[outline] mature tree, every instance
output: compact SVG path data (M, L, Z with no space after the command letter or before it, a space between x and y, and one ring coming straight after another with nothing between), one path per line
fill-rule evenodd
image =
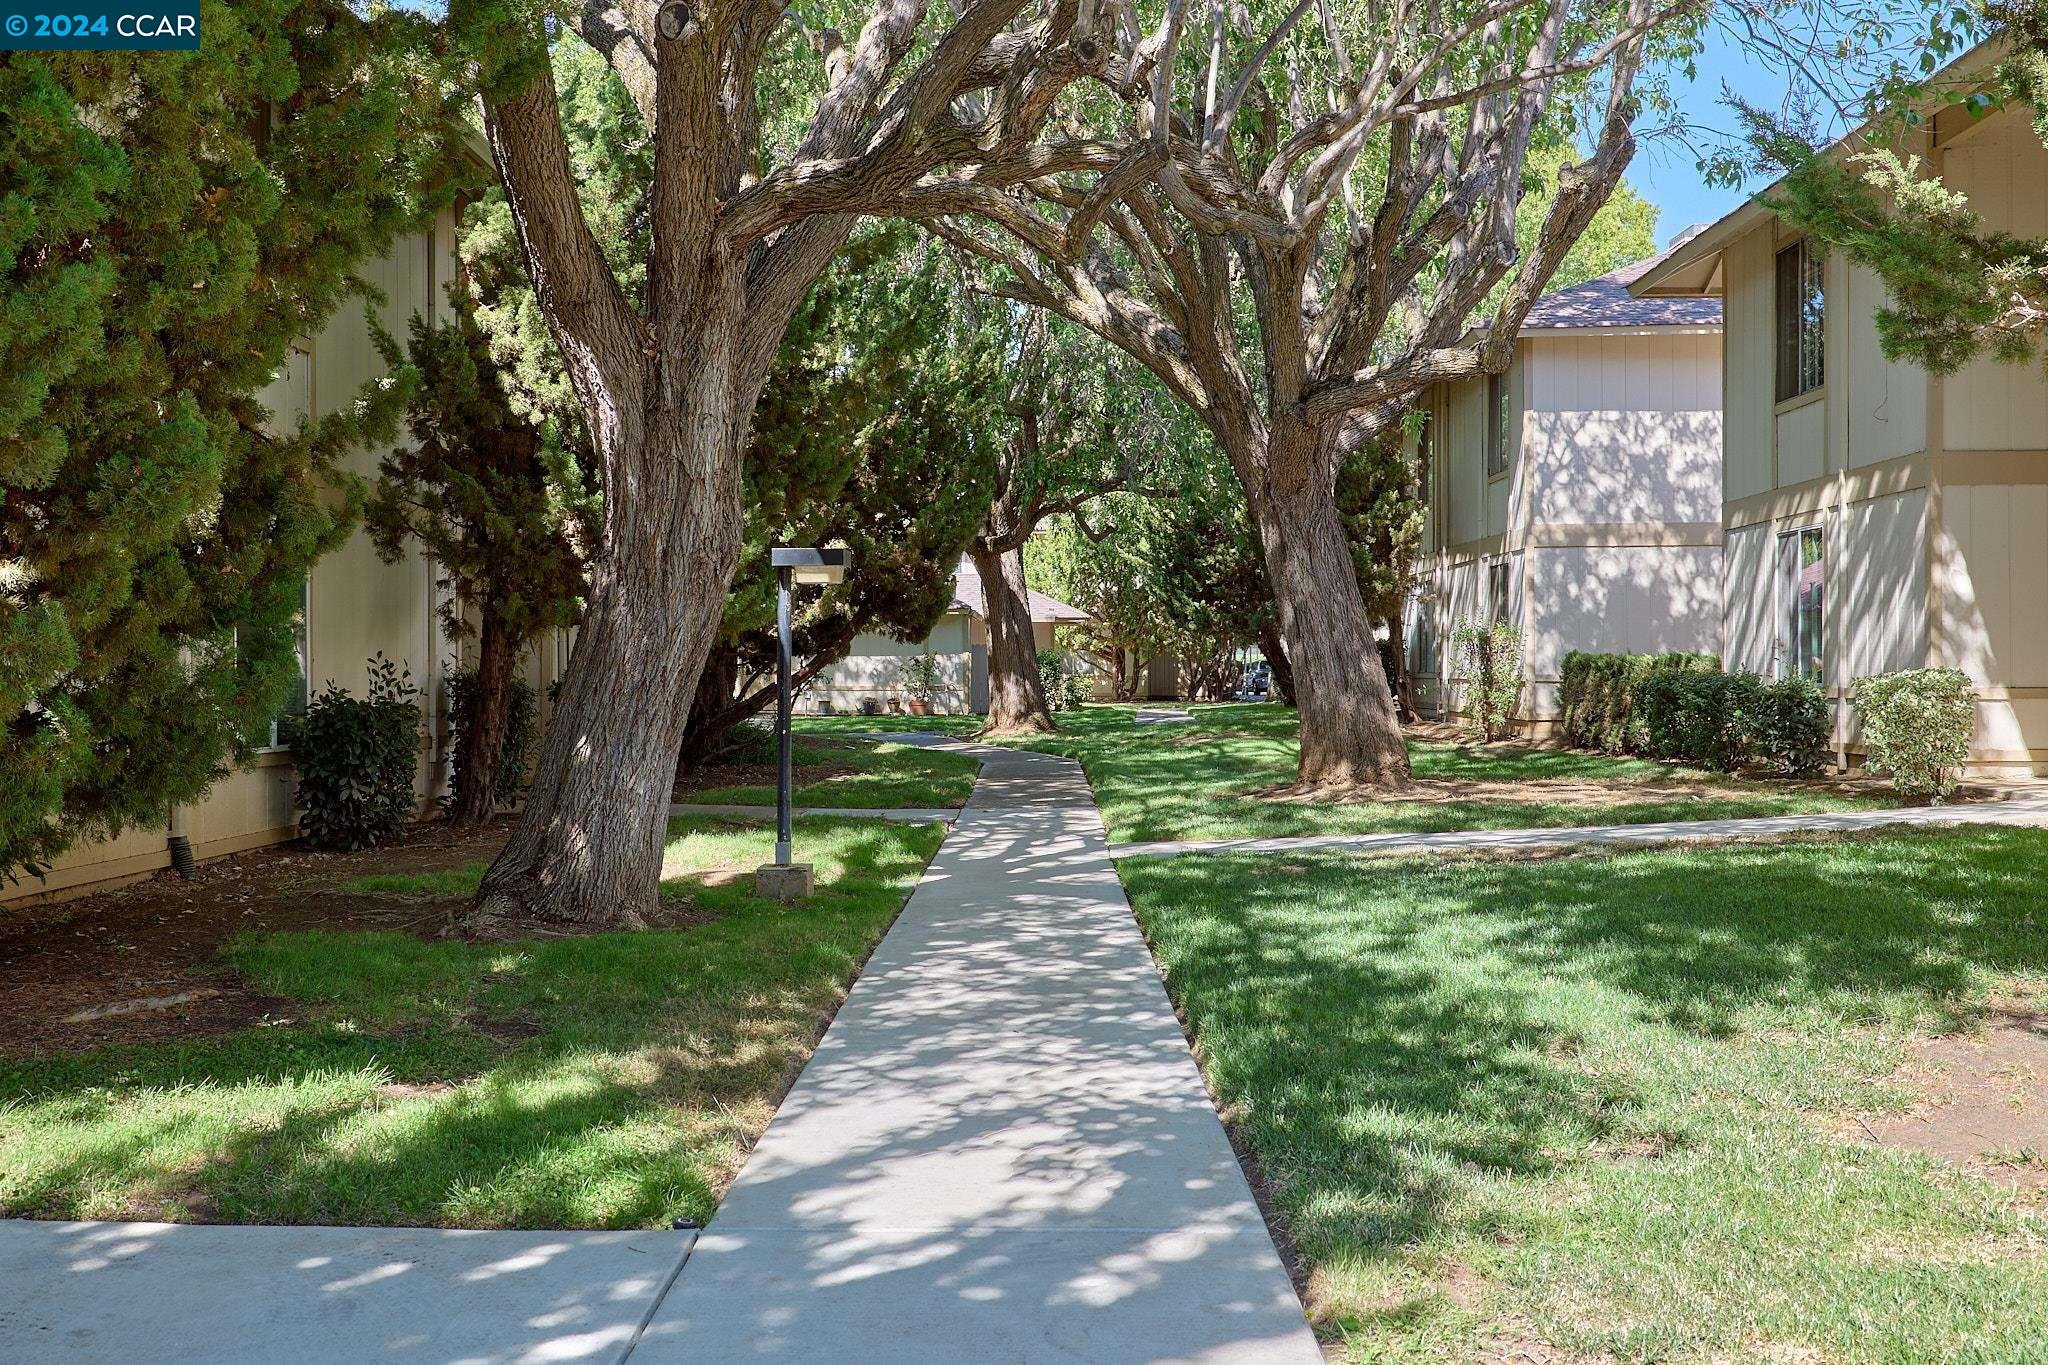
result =
M1176 427L1158 386L1087 334L1046 313L1009 307L999 318L1007 390L994 462L994 488L988 516L968 548L981 585L989 636L989 701L985 734L1048 732L1055 727L1037 666L1036 638L1030 612L1024 547L1047 519L1077 511L1107 492L1123 490L1147 496L1172 495L1182 461L1170 443Z
M1784 176L1766 200L1778 214L1877 274L1888 294L1875 315L1880 343L1888 358L1911 360L1936 374L1950 374L1985 353L2010 364L2048 357L2048 239L1987 229L1965 195L1928 176L1922 158L1899 150L1912 144L1932 110L1953 109L1980 118L2010 107L2029 112L2041 141L2048 145L2048 5L2038 0L1985 4L1975 16L1975 31L1998 38L2003 56L1989 68L1896 77L1879 83L1866 106L1872 117L1853 147L1836 156L1818 147L1802 127L1750 106L1741 107L1759 165ZM1958 47L1970 30L1949 32L1937 16L1925 41L1928 68Z
M536 770L533 800L480 887L476 912L633 927L653 908L669 785L699 675L718 634L745 530L744 471L754 409L792 315L863 213L914 185L974 182L992 187L1101 161L1101 149L1069 138L1039 139L1067 85L1111 70L1111 31L1096 8L1060 6L1026 20L1022 0L975 0L931 24L922 5L878 0L850 42L837 29L808 29L789 8L747 0L698 12L683 4L584 5L568 22L617 72L653 145L644 285L636 298L623 289L581 203L547 45L555 9L517 0L451 0L450 27L474 63L486 128L539 310L569 372L604 495L583 624Z
M413 443L386 455L368 509L368 524L380 556L395 563L411 541L424 547L451 593L443 608L444 626L452 638L476 638L475 683L465 692L461 748L450 818L459 823L482 823L498 809L500 760L510 717L511 686L520 655L537 635L574 624L581 607L580 519L593 513L575 460L530 420L512 409L481 333L456 286L454 319L437 325L415 315L404 353L389 335L378 335L379 348L392 369L408 364L419 376L406 412Z
M1272 615L1272 599L1253 534L1226 463L1200 448L1177 474L1172 496L1115 491L1052 521L1031 548L1035 569L1056 591L1088 612L1092 621L1069 632L1072 639L1109 674L1119 699L1134 699L1143 681L1143 665L1162 654L1174 661L1186 693L1214 700L1227 696L1237 678L1237 651L1256 642Z
M800 688L847 655L858 634L872 631L910 642L925 638L952 602L956 566L989 507L1002 389L993 338L960 311L957 290L943 262L927 251L905 252L907 233L863 233L799 310L758 410L747 468L747 546L728 598L720 636L700 677L680 760L685 769L704 759L736 724L762 712L775 697L774 581L767 557L771 543L845 544L853 562L845 582L821 591L802 590L793 629L793 686Z
M1516 0L1349 9L1304 0L1279 14L1211 7L1205 33L1191 34L1183 0L1170 0L1149 45L1150 78L1130 94L1143 134L1126 145L1116 169L1090 185L1054 175L1031 181L1019 195L981 184L914 186L902 198L956 245L988 261L1005 296L1053 311L1125 348L1203 420L1234 466L1269 576L1301 712L1300 783L1396 789L1408 781L1407 759L1383 673L1360 665L1376 652L1335 500L1336 477L1349 452L1393 429L1413 397L1432 383L1505 370L1520 321L1619 180L1634 147L1635 80L1651 30L1693 7L1688 0ZM1563 170L1533 247L1518 251L1515 228L1531 152L1548 126L1571 126L1578 94L1594 97L1590 156ZM1203 46L1199 62L1181 62L1184 35Z
M345 536L360 509L361 487L336 470L341 454L393 429L404 394L395 383L291 431L277 431L261 399L296 340L313 335L353 294L353 267L423 221L429 165L443 165L438 95L414 77L402 40L420 22L397 14L364 21L338 0L255 0L207 9L205 46L196 52L0 53L0 567L0 773L0 874L37 869L76 837L109 835L202 795L227 759L262 741L296 684L295 623L307 569Z

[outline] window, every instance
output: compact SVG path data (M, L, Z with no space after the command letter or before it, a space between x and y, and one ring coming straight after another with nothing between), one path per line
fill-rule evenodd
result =
M289 699L283 711L271 721L267 748L285 748L281 735L281 724L287 717L304 713L310 697L310 641L308 625L310 594L308 582L301 582L299 605L292 622L297 676Z
M1486 473L1489 480L1506 474L1509 464L1509 438L1512 421L1510 388L1505 375L1491 375L1487 381Z
M1825 258L1810 251L1807 241L1803 239L1777 252L1775 302L1776 398L1780 403L1819 389L1826 382L1823 325L1825 308L1823 275Z
M1823 534L1821 528L1805 528L1779 536L1781 571L1785 587L1786 621L1785 647L1781 655L1780 676L1787 678L1805 678L1819 684L1823 679L1823 643L1825 560Z
M1506 620L1509 610L1510 564L1504 559L1488 565L1488 590L1487 601L1489 622L1496 623Z

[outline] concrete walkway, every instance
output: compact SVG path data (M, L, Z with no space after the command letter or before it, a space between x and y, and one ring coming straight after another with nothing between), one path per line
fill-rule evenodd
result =
M1416 834L1344 834L1259 838L1157 841L1119 844L1109 850L1114 858L1161 857L1208 853L1292 853L1323 849L1386 854L1512 850L1609 845L1627 846L1673 842L1838 833L1898 826L1915 827L1967 825L2048 826L2048 798L2034 798L1955 805L1764 817L1557 828L1458 831Z
M632 1360L880 1362L1318 1362L1321 1358L1124 899L1091 795L1077 764L1049 756L990 748L981 781L927 874L863 974L650 1323Z
M327 1363L380 1362L621 1361L689 1252L692 1234L670 1232L550 1232L46 1222L0 1220L0 1359L12 1365L89 1362Z

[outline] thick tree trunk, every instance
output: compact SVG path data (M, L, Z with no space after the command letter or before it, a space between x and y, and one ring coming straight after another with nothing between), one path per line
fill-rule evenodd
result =
M688 714L678 765L678 774L694 771L718 748L720 742L745 715L728 719L726 713L732 708L738 679L739 656L737 649L723 644L712 650L701 672Z
M1296 704L1295 684L1291 667L1275 621L1269 621L1261 627L1259 639L1261 651L1269 666L1272 695L1285 705L1292 706Z
M693 372L656 396L641 437L612 451L605 508L604 553L593 563L587 607L536 769L532 793L513 836L483 879L471 915L471 923L542 921L601 928L643 928L657 910L661 859L675 774L688 712L718 630L740 551L743 516L741 485L742 451L753 394L737 395L728 354L706 343ZM630 484L632 496L612 493Z
M1292 673L1299 718L1300 751L1298 781L1302 789L1335 788L1398 792L1410 784L1410 769L1405 745L1337 507L1329 455L1312 432L1289 430L1270 434L1260 460L1239 462L1274 594L1278 628Z
M455 795L449 817L452 823L470 826L488 821L496 813L501 755L509 722L509 692L518 650L496 613L486 609L481 623L478 660L462 723L462 761L455 776Z
M1037 654L1029 607L1021 547L999 552L978 539L968 551L981 580L989 637L989 706L983 734L1049 733L1055 729L1037 670Z

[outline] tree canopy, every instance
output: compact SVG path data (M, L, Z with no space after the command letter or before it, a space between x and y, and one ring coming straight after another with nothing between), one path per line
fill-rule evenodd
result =
M391 433L404 393L395 381L292 429L279 429L262 398L296 340L311 337L358 290L353 268L428 215L450 174L439 90L410 59L417 20L391 13L364 20L339 0L253 0L206 9L206 42L198 52L11 52L0 58L0 570L0 768L10 777L0 801L0 874L37 869L79 835L106 836L200 796L229 757L262 742L296 684L295 626L306 570L355 523L363 489L336 466L345 451Z

